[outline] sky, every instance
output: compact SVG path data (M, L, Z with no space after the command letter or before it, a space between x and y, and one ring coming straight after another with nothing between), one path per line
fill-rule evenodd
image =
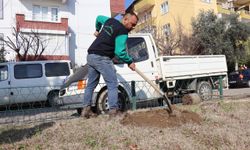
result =
M125 0L125 8L126 8L135 0Z
M128 7L134 0L125 0L125 9L129 8ZM119 15L115 17L116 19L120 20L122 17L123 16Z

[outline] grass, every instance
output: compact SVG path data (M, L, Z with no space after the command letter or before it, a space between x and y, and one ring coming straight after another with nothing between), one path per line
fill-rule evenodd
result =
M105 116L100 116L86 120L87 119L78 118L67 120L58 121L54 123L46 123L34 125L28 125L20 127L8 127L0 126L0 150L18 149L23 150L34 150L50 149L52 150L63 149L106 150L104 149L115 150L141 149L140 150L152 149L156 150L167 149L179 150L183 149L187 150L214 149L237 149L246 150L250 149L250 116L250 99L243 102L210 101L194 105L188 105L186 106L180 105L175 106L183 110L193 111L201 116L203 120L201 125L190 123L186 123L179 127L164 128L148 127L137 127L130 125L124 126L119 122L121 118L118 117L111 119Z

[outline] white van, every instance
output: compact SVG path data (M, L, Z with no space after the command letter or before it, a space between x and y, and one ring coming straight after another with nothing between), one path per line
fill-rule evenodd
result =
M67 77L73 73L71 64L69 60L52 60L48 61L34 61L16 62L12 62L0 63L0 105L8 105L21 103L41 101L48 101L50 105L54 105L59 93L60 88Z

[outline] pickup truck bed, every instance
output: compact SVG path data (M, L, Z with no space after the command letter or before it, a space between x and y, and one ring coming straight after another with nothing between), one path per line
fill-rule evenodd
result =
M227 73L226 59L224 55L194 55L190 56L186 55L188 56L161 56L156 60L157 62L157 66L159 69L159 75L162 80L166 80L166 81L170 80L185 79L195 78L200 77L209 76L226 75Z

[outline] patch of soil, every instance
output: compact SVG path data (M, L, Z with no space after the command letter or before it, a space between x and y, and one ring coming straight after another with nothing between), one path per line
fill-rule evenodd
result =
M173 108L173 113L171 114L169 114L167 110L163 109L155 109L143 111L139 111L128 113L126 114L120 122L121 124L126 125L139 126L156 127L163 128L180 126L186 123L193 123L200 124L202 121L202 119L197 113L191 112L184 110L178 110L177 108Z

